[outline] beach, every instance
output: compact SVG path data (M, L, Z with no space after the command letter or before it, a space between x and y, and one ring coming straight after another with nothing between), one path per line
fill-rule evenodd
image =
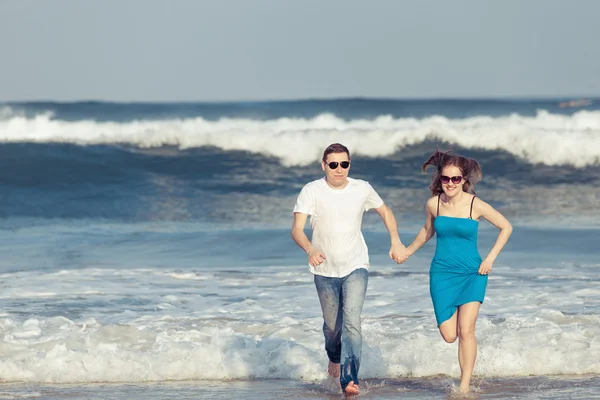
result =
M600 295L598 246L600 242L599 147L589 145L599 133L600 110L560 110L557 104L482 103L477 116L469 115L470 104L400 103L391 115L383 114L394 105L376 103L363 105L278 103L245 108L223 105L182 111L166 106L162 117L120 104L115 114L76 105L5 105L0 119L3 205L0 215L0 398L72 399L223 398L340 398L327 376L320 309L305 254L290 239L294 200L304 183L321 177L318 152L331 141L347 142L353 154L351 176L369 181L396 214L402 240L409 244L422 226L430 178L419 169L439 141L481 161L484 177L476 193L504 213L514 225L513 235L495 264L477 323L478 354L471 397L485 399L534 398L594 398L600 386ZM435 250L435 239L401 266L388 259L389 238L376 213L366 213L363 228L371 260L368 292L363 311L363 353L361 367L361 398L454 398L460 374L456 344L446 344L437 331L428 286L429 263ZM482 220L479 233L479 252L484 255L493 245L498 230ZM499 131L507 132L503 140L496 138ZM562 145L549 145L552 137Z

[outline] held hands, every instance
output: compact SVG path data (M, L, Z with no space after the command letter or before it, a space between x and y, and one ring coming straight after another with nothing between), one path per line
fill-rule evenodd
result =
M409 257L411 255L407 248L401 243L393 243L391 246L389 253L389 257L397 263L400 264L404 263Z
M483 260L478 271L478 274L483 275L488 275L491 271L493 263L493 261L487 258Z
M320 265L326 258L324 254L321 251L314 247L310 247L308 251L307 250L308 260L309 264L314 267L315 266Z

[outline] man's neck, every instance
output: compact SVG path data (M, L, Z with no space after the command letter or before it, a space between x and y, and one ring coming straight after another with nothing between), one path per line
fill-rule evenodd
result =
M327 178L325 180L328 186L335 190L341 190L345 188L349 183L349 181L347 177L342 184L338 186L336 186L330 183L329 180L328 181Z

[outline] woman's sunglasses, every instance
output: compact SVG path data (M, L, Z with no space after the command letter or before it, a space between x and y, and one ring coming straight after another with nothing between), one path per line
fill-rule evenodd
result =
M331 169L337 169L338 165L340 165L343 169L347 169L349 167L350 163L351 162L345 161L341 161L343 162L334 162L326 163L329 167Z
M446 184L448 184L451 180L453 184L459 184L462 182L463 178L462 176L455 176L451 177L443 175L442 175L440 181L441 179L441 183Z

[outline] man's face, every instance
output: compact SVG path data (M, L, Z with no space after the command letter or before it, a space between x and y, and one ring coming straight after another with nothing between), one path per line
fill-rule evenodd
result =
M348 175L350 167L349 164L350 161L347 153L343 152L344 153L334 153L328 154L326 161L322 162L322 167L325 172L327 181L331 186L337 187L342 186L346 184L346 179ZM347 168L343 168L342 163L347 164Z

